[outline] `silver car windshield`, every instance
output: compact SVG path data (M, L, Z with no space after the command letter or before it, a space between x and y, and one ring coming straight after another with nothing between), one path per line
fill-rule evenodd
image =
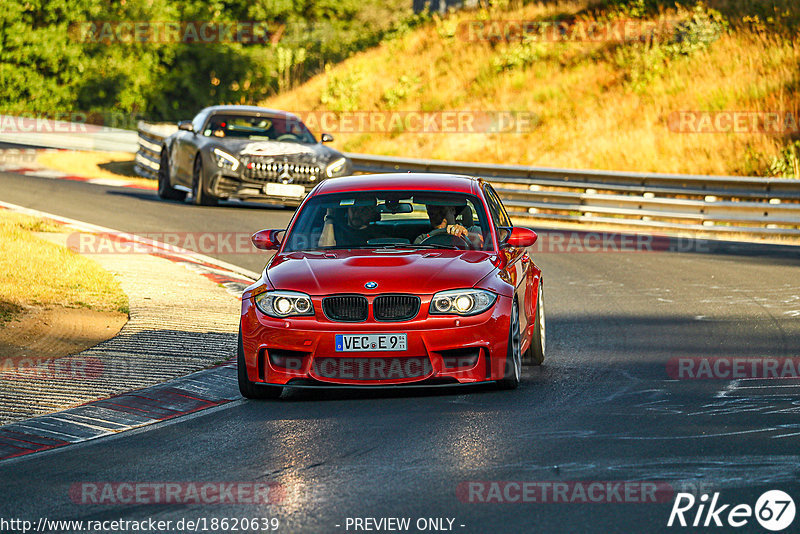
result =
M244 139L255 140L293 142L307 144L313 144L317 141L304 124L298 119L283 117L270 117L246 115L217 114L212 116L207 123L201 135L209 137Z

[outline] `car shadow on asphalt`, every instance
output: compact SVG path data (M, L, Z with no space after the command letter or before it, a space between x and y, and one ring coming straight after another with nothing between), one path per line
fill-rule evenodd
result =
M476 384L472 385L414 387L383 389L349 389L326 386L314 389L298 388L287 388L281 399L282 402L314 402L327 401L399 398L441 397L456 396L465 394L488 393L499 391L491 384Z
M294 211L296 207L275 203L244 201L221 201L218 206L195 206L189 201L183 201L167 200L159 198L155 191L145 190L139 190L132 188L126 188L124 189L111 189L106 192L107 194L127 197L152 202L162 203L166 205L184 205L188 207L204 208L204 209L216 207L233 209L254 210L259 210Z

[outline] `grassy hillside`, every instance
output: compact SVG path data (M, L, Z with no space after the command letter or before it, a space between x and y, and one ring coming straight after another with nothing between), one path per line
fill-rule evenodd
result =
M797 176L800 138L796 129L780 134L746 133L678 133L669 129L670 115L680 111L753 111L790 113L800 119L800 4L794 0L720 0L702 4L670 4L646 0L497 2L499 7L441 17L344 61L293 90L267 99L262 104L298 111L325 110L504 110L533 112L537 118L534 130L527 133L461 134L394 132L357 132L336 134L336 146L349 151L457 160L528 164L544 166L687 173ZM660 21L663 31L643 41L613 42L559 42L536 40L468 40L463 35L464 24L478 19L577 22L619 20Z

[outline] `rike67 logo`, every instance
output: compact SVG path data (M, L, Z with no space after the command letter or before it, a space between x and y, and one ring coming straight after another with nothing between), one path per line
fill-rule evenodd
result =
M724 504L719 501L720 494L716 491L711 498L708 494L702 494L699 499L689 493L678 493L674 503L667 523L668 527L676 526L687 527L720 527L727 526L737 528L747 525L754 517L763 528L775 532L784 530L791 525L795 517L796 510L794 500L786 493L779 490L770 490L760 495L753 508L748 504Z

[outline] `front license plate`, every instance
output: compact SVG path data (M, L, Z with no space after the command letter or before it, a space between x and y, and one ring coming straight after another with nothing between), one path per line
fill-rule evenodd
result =
M407 351L407 334L336 334L335 337L336 352L377 351Z
M294 197L296 198L304 196L305 192L305 187L301 185L295 184L271 183L266 183L264 190L265 194L272 196L289 197Z

